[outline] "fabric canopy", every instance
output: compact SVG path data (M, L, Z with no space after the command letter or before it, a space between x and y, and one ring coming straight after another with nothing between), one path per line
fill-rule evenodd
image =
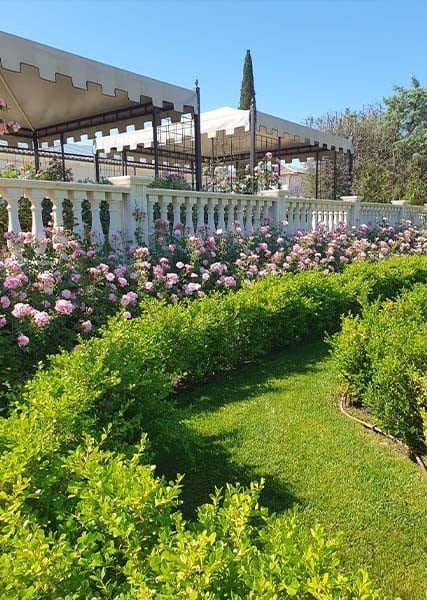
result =
M280 136L280 145L285 155L291 156L293 151L304 159L304 154L311 156L313 150L318 148L328 151L332 150L353 153L353 146L350 140L326 133L261 112L257 112L257 149L277 148ZM241 152L249 152L250 146L250 127L249 110L240 110L229 107L223 107L210 111L201 113L202 156L206 158L212 158L213 152L217 158L221 155L217 144L214 149L211 140L223 140L228 141L228 148L231 142L235 141L234 148L238 146ZM153 147L153 127L147 128L104 137L99 137L94 140L94 149L107 154L114 151L133 150ZM189 133L188 126L182 122L167 128L167 133L162 133L162 127L159 128L158 140L159 146L172 147L178 151L188 146L187 140Z
M69 137L79 139L83 133L92 138L98 130L107 136L113 128L124 132L129 125L140 127L151 118L152 106L168 111L168 116L174 121L178 121L181 115L190 112L197 113L197 100L196 91L176 86L127 71L6 33L0 31L0 96L5 98L10 108L7 119L18 121L22 127L20 134L31 138L31 132L37 131L41 140L50 142L58 138L58 132L62 131ZM141 105L147 106L147 110L141 110Z

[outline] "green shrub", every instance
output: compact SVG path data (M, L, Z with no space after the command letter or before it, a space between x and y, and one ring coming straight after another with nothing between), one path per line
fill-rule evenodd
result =
M340 570L332 541L326 541L320 529L306 532L295 515L282 520L266 517L257 504L259 489L255 484L249 492L236 487L217 494L209 505L200 508L196 523L185 523L178 507L178 482L169 484L155 477L150 466L150 449L143 445L134 456L134 447L166 402L177 386L195 383L300 339L321 336L338 328L341 313L360 309L359 291L365 284L366 297L378 295L371 274L379 265L359 269L353 269L352 278L309 272L291 276L268 278L229 295L216 294L187 304L169 305L154 300L144 305L142 316L128 321L116 316L99 336L81 344L72 352L54 356L49 369L41 370L27 386L22 402L0 425L0 529L0 597L45 598L225 598L379 598L364 574L346 577ZM387 269L400 271L385 288L390 295L426 276L425 259L415 257L380 265L386 279ZM112 423L111 430L100 449L88 436L98 437Z
M27 491L25 482L15 486L3 511L0 565L1 598L116 598L132 600L136 598L254 598L356 598L368 600L380 597L362 570L355 576L343 574L337 555L336 540L327 540L320 526L307 530L296 512L282 518L271 517L257 504L261 485L252 484L250 490L229 486L213 495L211 503L201 506L194 523L185 522L178 508L179 482L170 484L154 476L151 468L141 463L142 446L130 459L106 450L87 438L84 444L60 459L64 477L57 492L60 506L54 528L51 522L42 523L21 502ZM40 502L35 493L33 503Z
M426 284L417 284L413 290L403 292L397 300L373 305L365 308L361 317L344 319L342 330L333 340L334 355L341 374L348 383L351 395L369 409L385 431L401 439L411 448L420 449L424 446L423 415L427 407L427 382L425 375L427 368L427 288Z

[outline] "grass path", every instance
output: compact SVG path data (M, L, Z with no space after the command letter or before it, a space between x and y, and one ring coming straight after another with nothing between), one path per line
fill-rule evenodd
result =
M183 496L185 510L189 513L207 498L212 489L228 481L246 482L263 477L267 480L263 502L279 513L296 502L303 507L308 522L319 521L332 533L343 531L342 559L353 570L362 565L386 591L407 599L420 600L425 597L427 584L427 484L416 467L387 442L376 437L341 415L337 408L338 380L326 348L323 343L300 344L279 355L212 382L196 390L181 395L175 411L165 416L167 423L158 436L163 441L156 457L159 470L172 478L177 472L185 473ZM188 440L184 448L181 443L183 439Z

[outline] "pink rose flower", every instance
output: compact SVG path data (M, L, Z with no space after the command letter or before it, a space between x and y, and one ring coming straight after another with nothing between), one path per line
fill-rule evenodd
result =
M48 313L44 311L35 311L33 315L34 321L38 328L42 328L50 323L50 317Z
M55 304L55 309L58 313L62 313L68 315L68 316L72 313L74 309L73 305L70 301L63 299L58 299Z
M87 333L91 331L92 329L92 324L90 320L83 321L81 325L83 332Z
M24 347L28 345L30 340L29 339L28 337L24 335L20 335L17 339L18 344L20 347Z
M6 296L2 296L0 299L0 303L3 309L7 309L10 305L10 299Z

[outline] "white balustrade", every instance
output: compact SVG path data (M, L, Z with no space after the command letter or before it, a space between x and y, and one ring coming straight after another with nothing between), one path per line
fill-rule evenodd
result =
M45 236L43 220L43 199L50 200L52 207L50 224L57 228L64 227L64 200L70 200L73 211L73 232L75 236L80 237L84 235L83 208L83 202L88 201L92 219L92 228L101 243L104 238L101 225L100 208L101 202L106 201L109 207L110 217L110 224L109 233L111 237L124 230L123 213L124 206L130 203L129 187L79 183L36 180L0 179L0 197L6 202L8 213L8 231L16 233L21 232L21 225L19 217L19 202L21 198L29 199L31 215L31 233L37 239L41 239Z
M0 179L0 196L6 202L8 214L8 231L13 232L22 231L19 216L19 201L22 196L30 201L32 221L31 231L36 238L41 239L44 235L42 212L43 198L49 199L52 204L52 220L54 227L59 228L64 225L64 201L69 200L73 206L74 232L76 236L84 236L83 205L86 200L91 213L92 229L97 240L102 243L104 239L101 222L101 204L106 201L109 211L109 240L114 243L120 238L134 243L137 230L144 242L148 244L150 234L154 231L156 219L160 218L172 228L182 225L186 233L200 235L218 230L232 232L237 221L242 232L249 234L260 227L264 219L270 218L277 225L287 221L286 231L291 235L299 231L313 230L322 225L327 231L334 231L341 225L358 227L363 224L374 226L386 220L392 227L403 220L409 220L418 225L427 225L427 206L408 206L402 201L387 204L363 202L361 197L346 197L336 200L291 197L282 191L265 191L258 195L246 195L230 193L198 192L187 190L169 190L148 187L151 180L143 177L126 176L112 179L112 185L84 184L69 182Z

